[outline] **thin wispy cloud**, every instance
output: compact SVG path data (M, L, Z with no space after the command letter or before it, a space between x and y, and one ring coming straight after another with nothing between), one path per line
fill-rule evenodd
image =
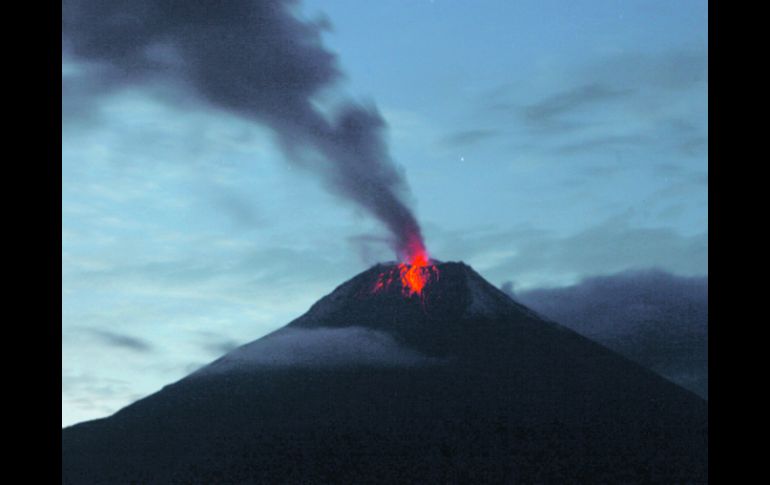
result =
M524 107L523 112L525 120L537 126L551 123L559 117L579 109L607 103L630 95L634 91L627 89L618 89L597 83L577 86L550 96L533 104Z
M689 103L704 103L706 98L698 99L707 81L708 65L705 53L695 50L673 49L657 53L633 52L602 56L575 64L563 74L564 81L542 89L534 102L531 93L525 98L526 82L510 82L487 91L477 98L476 119L488 118L487 122L512 126L513 138L536 138L540 149L560 156L628 146L641 147L651 150L665 149L691 156L702 154L707 138L705 119L693 118L692 111L681 111ZM482 128L467 127L466 132L472 133Z
M373 330L362 327L351 326L340 328L299 329L290 327L284 328L250 344L240 347L203 369L201 373L206 374L236 370L248 370L257 367L331 367L351 365L392 366L414 366L440 364L441 360L429 357L400 344L387 332Z
M524 227L514 230L478 230L469 232L446 234L438 239L443 242L441 250L471 264L487 278L499 281L509 280L512 274L518 275L517 282L525 287L562 285L575 281L582 275L615 273L626 270L654 267L666 268L675 273L686 275L702 274L708 267L708 234L704 233L684 236L667 227L636 227L630 223L631 214L618 214L575 233L560 235L534 227Z
M651 138L638 134L629 134L627 135L610 135L587 138L579 141L565 143L557 146L554 150L557 154L569 155L579 153L596 151L602 149L613 149L636 148L651 142Z
M134 352L145 353L151 352L155 350L154 346L149 341L129 335L102 329L93 328L88 330L103 343L109 346L134 351Z
M230 339L220 339L213 341L207 342L202 345L202 348L207 351L218 356L229 352L237 348L240 344L240 343Z

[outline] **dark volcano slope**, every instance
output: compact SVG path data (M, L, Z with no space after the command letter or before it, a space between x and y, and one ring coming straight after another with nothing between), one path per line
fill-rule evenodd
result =
M63 483L394 483L703 483L707 481L707 405L704 400L622 357L518 305L462 263L439 264L440 278L426 286L423 299L403 297L399 283L373 294L378 275L390 267L377 265L342 285L285 328L234 351L205 368L104 419L79 424L62 430ZM320 353L315 352L340 335L370 335L383 345L353 358L344 357L353 338ZM289 360L261 358L285 340L283 334L301 342L322 335L321 344L288 347Z

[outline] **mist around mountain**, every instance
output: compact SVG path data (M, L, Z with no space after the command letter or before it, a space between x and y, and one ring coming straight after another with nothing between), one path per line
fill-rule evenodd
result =
M541 288L527 291L515 292L511 281L502 285L502 289L517 301L652 370L707 399L708 395L708 277L682 277L659 270L650 269L624 272L612 275L587 278L574 285L555 288Z
M708 410L705 400L649 370L514 301L463 263L440 263L438 278L427 285L422 295L405 296L398 280L374 292L379 276L393 267L377 265L344 283L282 329L232 351L207 366L104 419L85 422L62 430L62 483L702 483L707 482Z

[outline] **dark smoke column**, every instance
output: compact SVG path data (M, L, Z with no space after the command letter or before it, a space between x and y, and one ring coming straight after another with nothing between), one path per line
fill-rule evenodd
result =
M382 136L384 121L375 108L348 103L330 117L324 116L311 101L320 90L331 86L341 76L335 56L323 47L320 35L325 27L323 23L302 21L293 14L297 2L289 0L63 0L63 43L66 54L99 66L99 75L104 87L132 84L152 78L166 82L182 81L193 86L201 96L218 106L270 126L291 162L318 173L332 192L354 202L381 221L392 234L394 248L401 259L411 260L416 254L425 252L420 226L404 201L409 192L405 178L391 160Z

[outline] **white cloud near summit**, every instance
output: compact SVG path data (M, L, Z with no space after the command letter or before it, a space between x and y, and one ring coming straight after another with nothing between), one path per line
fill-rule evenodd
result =
M439 361L403 346L394 340L388 333L354 326L341 328L316 328L310 329L284 328L256 341L234 350L202 371L203 373L235 370L263 366L298 367L320 367L359 364L381 366L410 366L437 363Z

